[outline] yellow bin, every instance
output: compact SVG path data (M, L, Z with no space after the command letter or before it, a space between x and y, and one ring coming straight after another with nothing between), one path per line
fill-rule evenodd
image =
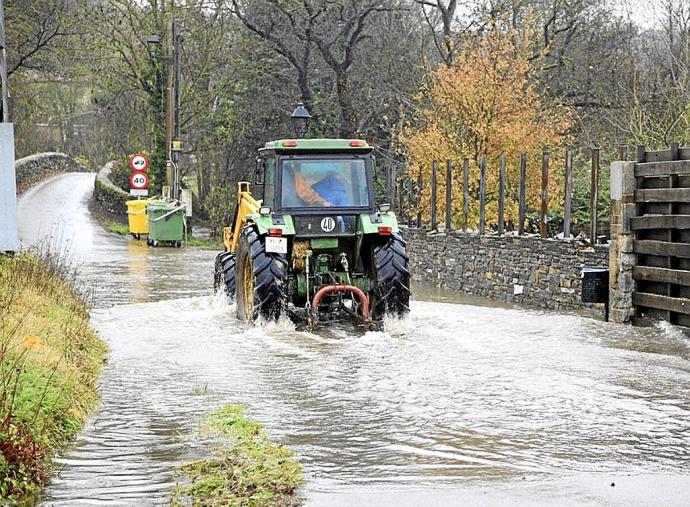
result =
M149 203L151 199L144 199L140 200L132 200L126 201L128 218L129 229L129 233L138 238L142 234L148 234L149 231L146 211L146 207Z

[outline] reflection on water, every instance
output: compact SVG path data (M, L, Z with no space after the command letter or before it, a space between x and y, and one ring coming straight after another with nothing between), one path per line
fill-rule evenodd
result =
M132 294L131 301L135 303L142 303L149 301L149 293L153 292L150 282L150 276L148 252L149 248L144 240L137 240L130 238L127 245L128 255L128 271Z
M681 506L690 480L684 479L690 466L690 374L687 339L672 328L636 329L570 315L453 301L414 301L409 319L387 321L385 331L357 335L345 326L320 335L296 331L288 321L246 328L238 322L223 297L209 295L214 253L185 249L149 249L128 240L105 235L84 215L92 240L82 253L86 273L99 279L98 307L91 321L113 349L102 378L102 405L72 449L61 459L62 469L51 481L45 505L71 505L113 501L128 505L166 503L166 492L175 484L171 472L175 462L207 453L209 442L198 440L195 429L201 417L220 404L247 402L250 415L265 424L270 435L296 450L305 466L307 503L326 505L570 504L653 504L662 497ZM80 201L81 174L70 183L71 200ZM207 386L208 394L199 394L198 386Z

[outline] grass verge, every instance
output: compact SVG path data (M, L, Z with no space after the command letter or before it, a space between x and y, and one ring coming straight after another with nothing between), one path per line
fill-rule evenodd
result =
M187 241L187 245L190 246L208 250L224 250L224 245L222 239L205 239L197 238L192 236L188 236Z
M106 221L101 224L105 230L111 233L114 233L119 235L126 236L129 234L129 227L127 224L123 224L118 222L110 221Z
M33 255L23 254L12 258L0 256L0 498L3 505L34 503L50 475L50 461L52 456L66 445L83 427L87 415L98 401L97 382L107 350L106 346L95 334L89 324L88 307L76 289L76 273L60 257L43 254L42 261Z
M178 485L173 494L172 505L225 506L289 506L297 504L296 491L303 482L301 466L290 449L269 441L260 424L244 417L244 405L227 405L212 413L204 425L227 441L226 445L216 450L216 458L188 462L180 467L181 479L186 483Z

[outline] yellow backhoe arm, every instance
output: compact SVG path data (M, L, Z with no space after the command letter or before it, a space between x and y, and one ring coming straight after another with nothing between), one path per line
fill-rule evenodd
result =
M259 202L254 199L250 193L250 183L246 182L238 182L238 200L235 212L235 223L230 227L224 228L224 242L226 251L236 253L241 231L246 224L246 216L259 213L260 207Z

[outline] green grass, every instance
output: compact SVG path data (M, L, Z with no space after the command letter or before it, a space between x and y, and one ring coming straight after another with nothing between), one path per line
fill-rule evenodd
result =
M303 482L301 466L290 449L269 441L260 424L244 417L245 406L227 405L212 413L201 427L220 435L227 443L216 451L214 458L189 462L180 467L181 482L173 493L172 505L182 505L255 507L253 506L290 506L296 503L296 492Z
M196 247L201 249L216 250L223 250L224 246L223 241L219 239L206 239L196 238L192 236L188 236L187 241L188 246Z
M102 224L105 230L109 232L124 236L127 236L129 233L129 225L111 221L107 221Z
M0 391L0 499L2 504L33 503L50 475L50 459L81 430L88 414L98 402L97 382L107 350L106 346L95 334L89 324L88 308L72 285L75 281L74 272L55 258L42 261L30 255L21 255L13 258L0 258L0 381L3 387Z

